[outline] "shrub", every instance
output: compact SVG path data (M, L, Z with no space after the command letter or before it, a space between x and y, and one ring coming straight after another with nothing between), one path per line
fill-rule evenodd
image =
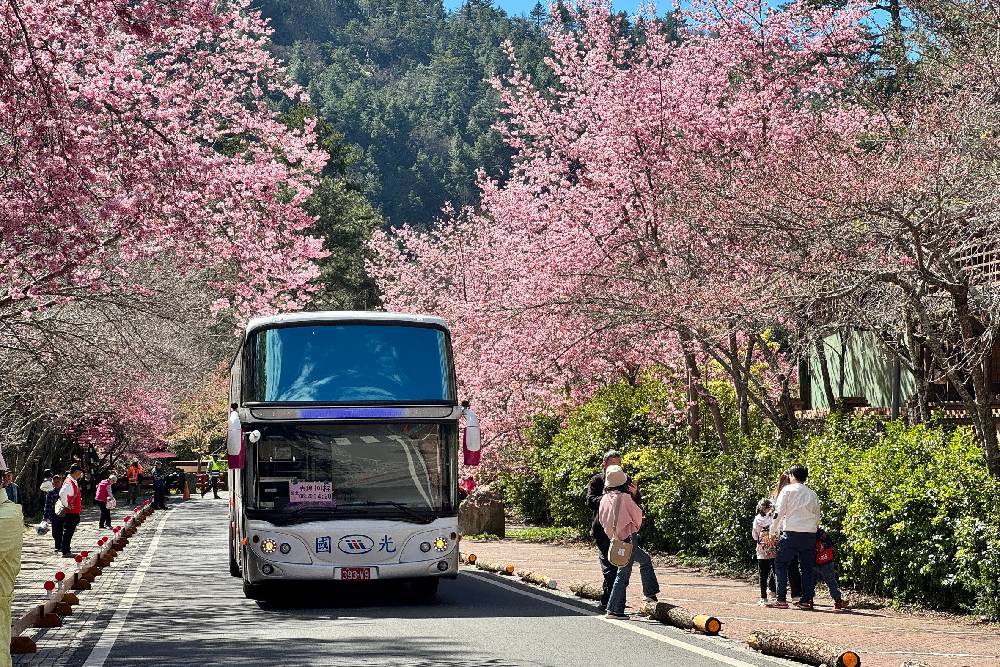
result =
M779 472L797 461L810 467L809 484L822 499L824 525L838 544L838 566L843 582L857 590L940 608L973 610L995 620L1000 612L1000 483L987 473L983 454L967 428L949 429L931 423L912 426L868 418L830 418L820 433L800 436L795 442L779 444L773 431L759 427L751 438L730 434L731 451L720 453L709 437L692 447L683 431L650 418L657 404L672 392L658 380L646 378L637 387L624 383L608 386L568 416L563 426L553 417L538 418L527 437L531 446L520 454L525 470L505 483L504 495L524 516L586 532L592 517L583 498L589 478L600 469L600 454L613 447L624 452L623 464L638 484L647 519L642 532L644 542L654 548L685 556L707 557L723 565L750 568L755 556L749 533L757 500L767 495Z

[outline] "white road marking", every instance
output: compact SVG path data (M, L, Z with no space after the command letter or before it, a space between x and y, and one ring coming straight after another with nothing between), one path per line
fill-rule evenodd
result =
M712 659L732 667L758 667L760 666L734 658L664 635L652 631L632 623L615 619L609 619L602 616L595 616L594 613L574 605L523 590L495 580L491 577L469 572L478 580L503 589L571 611L582 616L588 616L614 625L638 634L704 657Z
M379 442L379 438L368 435L360 436L360 439L366 444L374 444Z
M154 535L141 562L137 568L128 589L119 601L118 605L111 620L102 633L95 646L85 663L83 667L102 667L109 656L114 646L118 636L124 627L128 615L134 603L138 598L144 580L145 574L151 564L164 527L169 516L177 506L166 512L155 529Z

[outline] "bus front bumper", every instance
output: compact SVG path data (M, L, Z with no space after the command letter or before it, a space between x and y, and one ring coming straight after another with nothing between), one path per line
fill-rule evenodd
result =
M351 574L355 574L360 570L367 570L367 574L370 579L407 579L433 577L440 577L453 579L457 577L459 566L459 556L458 549L453 549L449 552L431 560L401 563L388 563L358 566L347 563L326 563L296 564L270 561L256 554L251 550L246 551L246 564L243 575L246 581L254 584L272 581L292 580L311 581L326 581L347 579L343 572L344 568L352 570Z

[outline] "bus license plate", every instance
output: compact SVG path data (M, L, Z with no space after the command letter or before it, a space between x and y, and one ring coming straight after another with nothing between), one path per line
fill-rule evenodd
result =
M346 580L361 581L374 579L377 576L372 573L373 568L365 567L345 567L340 569L340 580Z

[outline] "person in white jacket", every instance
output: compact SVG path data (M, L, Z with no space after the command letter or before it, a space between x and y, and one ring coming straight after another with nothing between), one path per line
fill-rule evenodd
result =
M755 543L759 569L760 591L760 604L766 605L768 601L768 583L773 567L776 550L776 542L769 536L769 530L774 518L774 507L771 499L765 498L758 502L751 532L751 536Z
M819 499L815 492L804 484L809 472L804 466L796 465L789 469L790 483L782 489L777 499L775 518L768 531L772 537L780 536L774 564L777 588L777 600L767 606L781 609L788 608L786 598L789 563L798 555L802 577L802 598L794 604L801 609L812 609L815 586L813 567L815 562L816 542L816 533L821 516Z

